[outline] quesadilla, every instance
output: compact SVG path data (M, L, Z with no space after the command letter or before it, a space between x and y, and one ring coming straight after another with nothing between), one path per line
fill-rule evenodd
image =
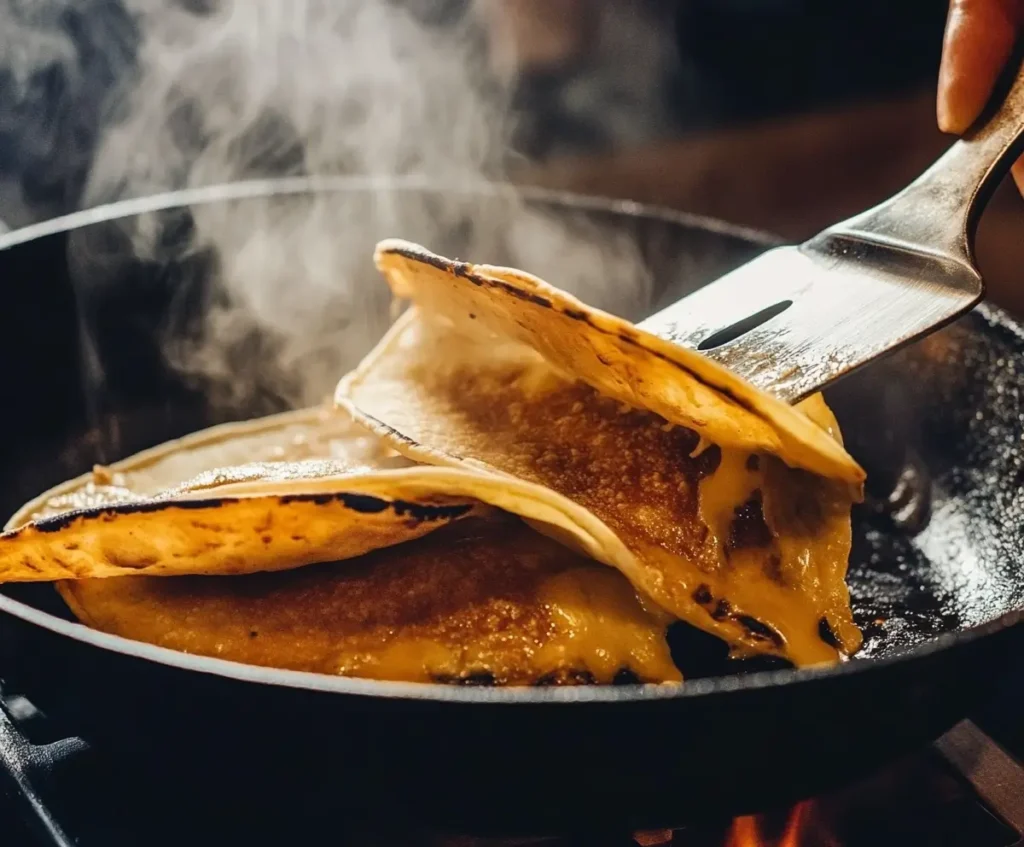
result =
M641 593L676 618L727 640L737 655L775 654L800 665L830 663L853 653L860 645L844 579L850 548L850 507L859 496L864 473L843 447L837 424L819 396L792 408L766 395L693 352L677 348L521 272L450 261L404 241L379 244L375 259L397 297L414 302L378 346L337 388L336 402L394 449L414 461L477 470L535 483L576 503L609 528L619 545L592 555L620 570Z
M722 638L738 658L766 653L801 665L828 664L852 655L860 645L845 583L852 505L861 495L864 473L845 450L836 420L819 395L790 408L693 351L680 349L520 271L448 261L406 241L379 244L375 259L397 298L413 304L354 372L340 381L333 406L210 429L147 451L59 486L22 507L0 536L0 582L54 581L71 611L88 626L171 649L270 667L383 679L460 684L523 685L680 681L665 635L677 620Z
M226 575L295 568L319 562L343 560L424 535L458 519L498 508L532 521L586 554L608 546L609 530L574 503L528 481L507 481L479 471L424 466L348 449L353 439L364 452L366 436L347 421L348 433L323 440L333 458L309 458L310 445L304 441L297 452L308 458L218 466L215 457L227 450L239 455L230 427L219 427L138 455L61 486L22 508L0 537L0 582L112 577L127 575L176 576L192 574ZM242 441L272 438L297 424L294 414L261 424L255 432L246 424L238 430ZM210 460L213 466L182 482L175 478L184 469L193 469ZM333 426L346 416L334 412L327 424Z
M612 534L583 509L545 489L473 471L415 466L334 409L313 409L207 430L147 451L57 487L21 508L0 539L0 572L4 579L58 579L57 589L77 618L95 629L189 653L278 668L383 679L460 684L530 685L679 681L664 634L670 619L646 608L625 578L594 561L587 550L608 549ZM562 540L561 545L528 527L518 514Z

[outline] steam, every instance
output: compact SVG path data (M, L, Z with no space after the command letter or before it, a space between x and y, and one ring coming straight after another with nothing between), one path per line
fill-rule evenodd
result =
M265 176L344 173L404 174L425 172L442 179L497 172L504 149L502 92L486 80L486 66L471 6L458 17L443 16L444 26L413 14L413 5L374 0L223 0L198 11L161 0L131 0L144 35L139 57L140 77L127 104L127 117L107 134L90 178L87 201ZM424 12L437 3L421 4Z
M607 308L622 310L646 296L647 279L632 242L571 228L506 191L482 213L474 188L502 179L511 155L511 81L492 72L480 3L436 0L124 0L125 21L105 47L134 61L122 71L93 120L100 142L84 185L83 206L176 190L265 178L315 176L356 180L359 189L195 205L185 214L154 214L126 222L123 233L137 259L166 267L177 288L160 331L166 360L223 406L252 413L320 401L387 328L389 293L372 268L372 246L383 236L406 237L474 261L519 263ZM70 79L76 66L59 23L77 0L8 0L39 38L28 50L17 84L33 79L43 58ZM76 252L83 298L95 296L97 259L87 241ZM401 193L381 188L380 177L405 184ZM93 0L97 16L116 5ZM445 193L417 190L416 185L439 185ZM8 37L0 12L0 40Z
M139 78L121 108L125 116L105 134L85 192L88 205L175 189L270 177L316 175L377 175L427 178L449 186L500 174L507 133L502 89L488 77L472 7L445 15L438 5L324 0L237 0L202 9L169 6L158 0L132 0L144 36L139 53ZM209 205L193 209L193 236L168 256L160 220L131 233L138 257L178 262L186 252L216 256L217 289L207 293L204 322L188 334L170 334L166 352L174 367L209 384L223 402L238 406L263 396L273 403L296 405L320 400L338 377L384 331L387 315L387 291L367 274L374 238L416 228L424 238L436 237L460 210L450 202L431 209L420 196L393 203L372 192L355 195L257 199L237 206Z
M125 8L115 0L3 0L0 11L0 162L30 183L23 187L35 206L65 209L80 195L94 146L104 121L104 105L132 67L139 38L137 27ZM1 216L13 223L19 216L5 209Z

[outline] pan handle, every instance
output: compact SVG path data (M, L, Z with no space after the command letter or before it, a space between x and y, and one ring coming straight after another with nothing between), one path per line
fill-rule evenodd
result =
M926 171L906 188L887 201L826 231L830 233L864 237L931 253L974 266L973 245L978 220L991 195L1016 159L1024 149L1024 55L1019 51L1003 77L989 106L973 127L958 140Z

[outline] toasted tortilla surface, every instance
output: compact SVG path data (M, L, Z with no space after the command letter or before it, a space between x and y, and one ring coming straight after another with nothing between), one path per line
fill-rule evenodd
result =
M323 561L345 559L420 536L485 507L470 496L443 494L444 481L423 489L422 483L431 480L419 469L346 476L328 464L320 469L330 474L318 479L305 476L297 493L277 493L271 482L271 493L230 497L216 488L200 491L201 496L149 499L60 514L33 522L0 535L0 582L51 581L61 579L100 578L128 575L177 576L188 574L236 574L292 568Z
M542 345L529 333L504 334L487 315L508 305L473 300L472 311L458 311L432 286L478 289L460 269L446 274L444 284L433 279L440 269L403 254L396 292L413 297L416 303L358 368L339 384L336 400L398 451L417 461L477 468L535 482L570 498L610 528L627 552L596 557L619 568L638 589L672 615L729 641L736 654L772 653L804 666L832 662L857 650L861 635L853 623L844 579L850 544L850 508L857 489L842 474L830 479L791 466L770 451L708 444L705 434L667 419L653 409L667 404L632 405L547 354L547 346L561 346L562 336L553 333ZM837 425L817 396L798 414L841 451ZM664 388L638 360L626 363L649 397Z
M6 524L5 530L12 530L29 522L56 515L149 498L217 470L258 463L292 462L313 459L328 459L347 469L367 469L407 465L382 443L328 403L317 407L279 414L244 422L219 425L156 446L108 466L97 466L90 472L50 489L23 506Z
M55 488L23 507L0 536L0 582L117 577L125 575L174 576L193 574L226 575L290 569L320 562L348 559L379 548L417 538L461 518L500 509L522 517L574 549L598 557L616 543L612 532L583 508L549 490L522 480L511 481L472 469L448 469L414 464L397 455L340 411L303 411L260 421L214 428L145 452ZM253 455L272 459L230 466L221 463ZM97 504L75 511L58 511L54 504L68 506L81 502Z
M396 297L414 301L425 310L459 324L472 323L482 335L516 341L538 352L553 368L585 382L609 397L657 413L667 421L688 427L716 445L776 455L790 465L848 483L859 491L865 473L840 444L823 432L803 412L758 389L701 354L652 335L615 316L596 310L540 279L519 270L448 260L410 242L392 239L379 243L374 258Z
M517 685L679 681L664 637L666 621L643 611L629 583L619 573L578 556L507 515L463 520L416 541L384 549L350 561L319 564L293 571L232 577L183 577L176 579L133 577L62 582L59 589L75 614L88 625L107 632L190 653L279 668L380 679L471 684Z

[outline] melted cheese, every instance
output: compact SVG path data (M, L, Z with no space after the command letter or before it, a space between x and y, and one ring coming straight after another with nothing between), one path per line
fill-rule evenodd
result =
M759 465L751 462L751 455L737 450L721 451L721 458L716 470L699 482L698 511L700 520L707 527L718 550L721 561L725 560L729 539L737 512L761 488L762 480ZM754 456L755 463L760 461Z
M725 449L715 470L699 482L699 515L714 540L720 563L704 585L702 604L714 614L739 620L756 608L758 622L769 624L783 640L787 651L796 656L825 656L825 649L838 646L848 655L858 649L862 636L849 617L849 594L843 578L851 540L849 506L841 486L783 466L776 458ZM834 418L817 396L811 403L815 421L832 434L839 435ZM738 521L761 522L769 537L737 539ZM744 638L733 645L733 656L748 656L761 651L756 643ZM762 640L753 630L754 642Z
M604 523L621 546L600 548L598 558L619 569L643 595L679 619L722 638L739 650L779 655L799 665L833 663L860 646L843 581L849 549L851 492L847 484L789 468L776 457L710 445L692 430L617 400L536 360L533 350L516 356L469 333L460 335L444 322L415 314L403 321L337 393L348 409L411 460L453 466L472 466L541 485L578 504ZM828 412L817 399L814 412Z
M644 612L628 582L615 571L587 561L511 519L471 519L414 543L375 552L356 561L312 566L285 573L219 578L192 577L169 579L131 577L61 583L60 591L80 619L101 630L182 651L260 665L389 680L484 683L506 685L612 682L623 675L646 682L679 681L665 638L666 620Z

